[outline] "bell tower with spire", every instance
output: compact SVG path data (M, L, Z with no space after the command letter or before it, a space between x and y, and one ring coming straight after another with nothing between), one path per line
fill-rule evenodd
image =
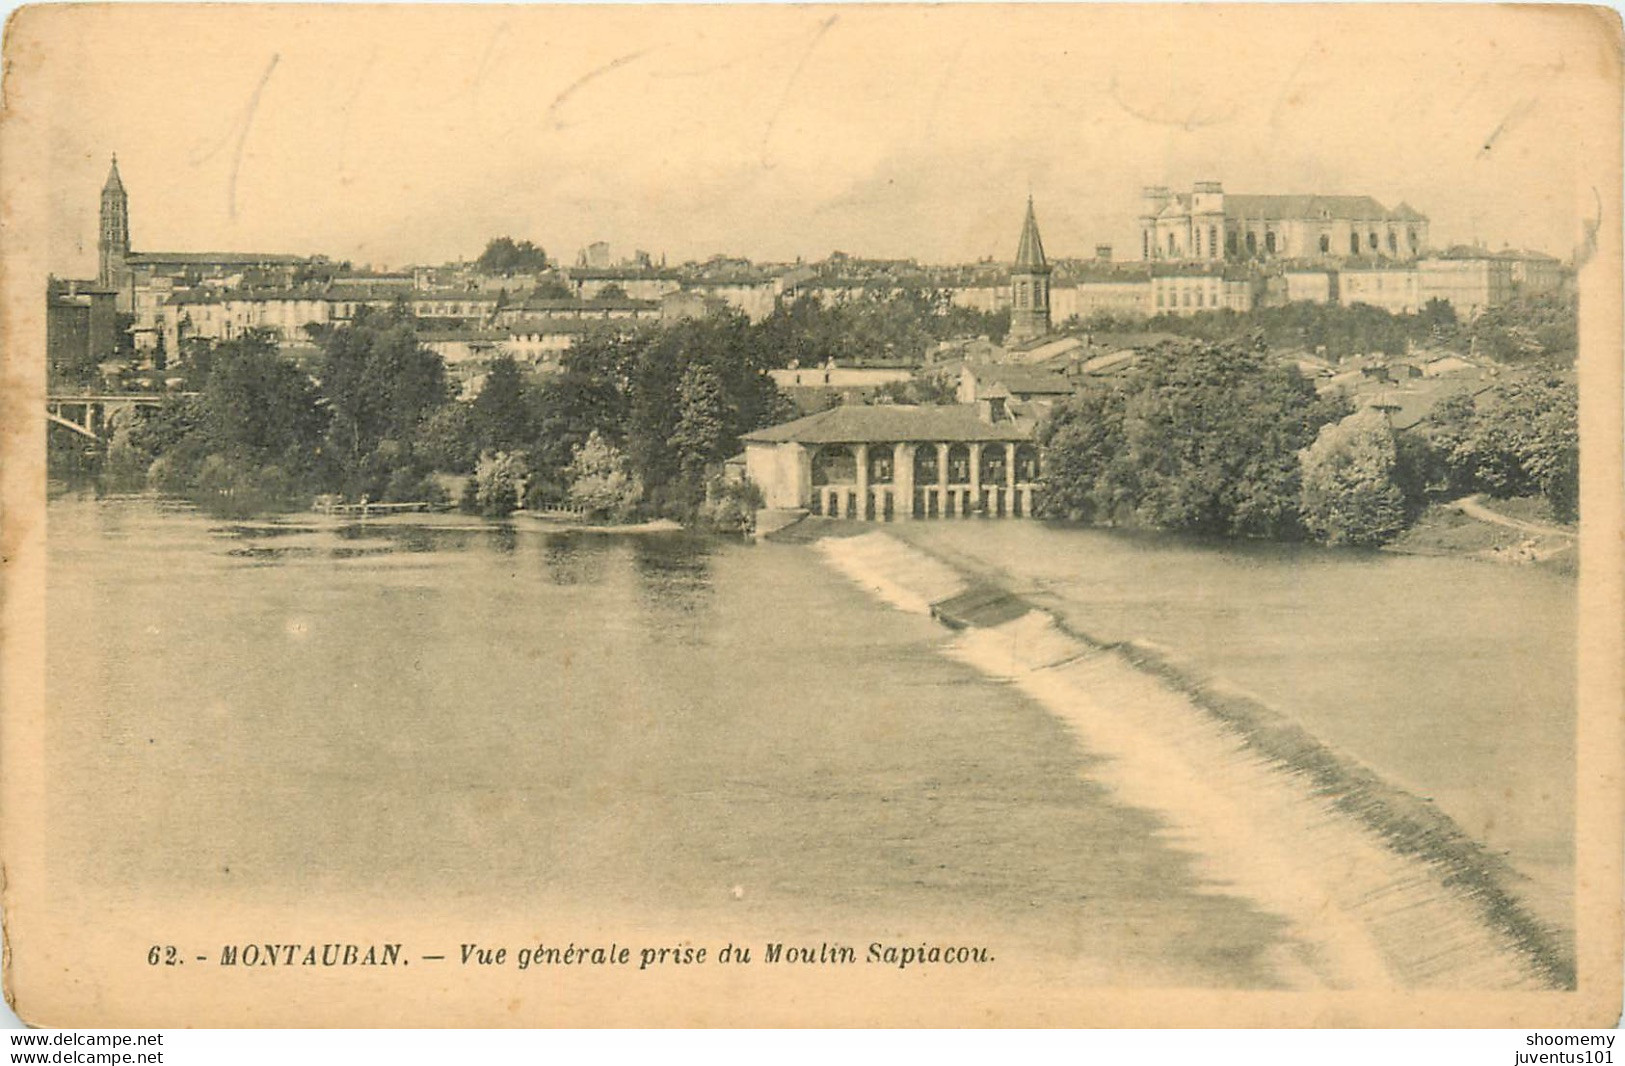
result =
M101 193L99 237L98 236L99 268L98 282L102 287L124 292L126 277L126 263L130 250L128 198L119 173L115 154Z
M1026 215L1011 278L1011 322L1008 338L1011 343L1020 344L1045 336L1050 332L1050 269L1045 256L1036 220L1032 198L1029 194Z

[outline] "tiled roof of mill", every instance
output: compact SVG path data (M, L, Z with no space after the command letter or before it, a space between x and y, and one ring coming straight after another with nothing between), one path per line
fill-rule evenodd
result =
M942 441L955 442L1028 440L1032 438L1035 421L1023 418L994 422L983 421L975 405L912 405L890 404L873 406L843 405L786 423L745 434L741 439L753 443L780 443L793 442L807 444L916 441Z

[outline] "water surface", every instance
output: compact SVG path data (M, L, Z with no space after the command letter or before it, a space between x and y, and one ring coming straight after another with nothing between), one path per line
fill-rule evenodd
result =
M493 900L585 905L681 920L720 939L741 930L812 929L849 942L970 930L1002 959L1068 967L1079 980L1252 987L1280 981L1267 960L1282 923L1246 900L1200 884L1189 856L1162 840L1156 817L1123 804L1089 777L1094 758L1042 707L938 653L949 635L930 620L887 609L830 572L806 546L743 544L681 535L552 534L508 524L230 524L152 499L63 497L49 505L48 732L55 870L65 891L92 891L115 912L121 901L160 899L447 901L474 917Z

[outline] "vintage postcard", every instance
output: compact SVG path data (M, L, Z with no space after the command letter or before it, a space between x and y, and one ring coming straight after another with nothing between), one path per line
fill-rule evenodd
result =
M0 159L4 523L0 742L7 998L27 1023L56 1026L1612 1026L1621 1002L1621 33L1618 13L1580 6L864 5L461 6L63 4L20 8L6 25Z

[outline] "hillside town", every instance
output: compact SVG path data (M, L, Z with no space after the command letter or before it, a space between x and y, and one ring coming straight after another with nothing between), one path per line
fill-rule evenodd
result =
M587 456L627 474L626 499L587 506L598 515L686 514L727 487L739 510L843 518L1070 515L1117 521L1119 506L1058 506L1067 493L1044 475L1055 429L1090 389L1122 392L1159 365L1202 362L1203 347L1244 350L1262 366L1290 369L1306 397L1329 403L1323 423L1372 411L1390 433L1417 430L1441 406L1488 393L1515 366L1573 376L1573 269L1541 251L1431 245L1428 217L1406 202L1390 207L1367 195L1227 193L1219 181L1145 187L1132 259L1101 243L1089 257L1050 257L1030 195L1007 262L934 265L832 253L821 262L763 263L726 256L677 264L640 249L618 258L606 242L590 243L566 263L530 241L496 236L476 259L383 270L312 254L142 251L133 248L131 199L114 157L101 192L96 279L49 279L47 324L54 440L69 432L69 451L143 436L155 410L199 393L218 352L252 344L307 377L299 387L321 388L344 336L401 327L444 395L422 398L405 425L375 432L373 443L414 452L410 464L351 456L373 473L320 478L325 501L416 504L461 495L469 507L482 468L506 487L480 490L523 506L585 506L575 465ZM667 407L713 406L685 455L678 424L658 429L643 450L623 425L587 425L562 392L575 377L592 377L632 409L650 400L625 367L606 369L605 353L659 350L676 346L662 373ZM386 402L399 366L366 384L354 404ZM491 409L508 409L506 430L481 433L462 424ZM681 467L686 485L678 506L656 490ZM1350 540L1385 541L1403 524L1396 519ZM331 394L316 401L328 415L345 407ZM739 345L737 366L717 353ZM729 521L753 529L760 514ZM454 444L423 440L450 431Z

